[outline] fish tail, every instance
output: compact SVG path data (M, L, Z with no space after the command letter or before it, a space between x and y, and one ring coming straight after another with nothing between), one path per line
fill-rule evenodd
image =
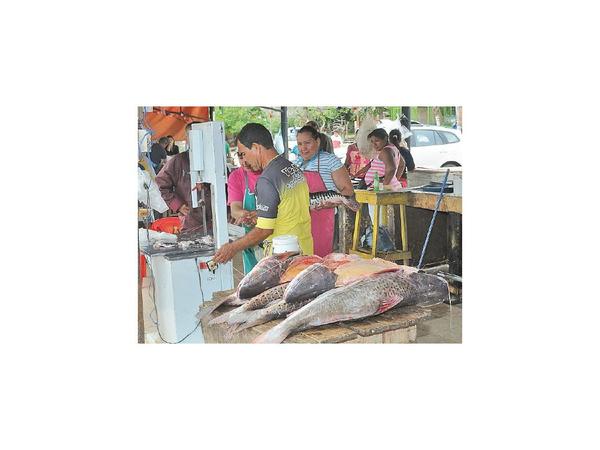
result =
M205 317L209 315L216 309L223 304L228 301L230 301L237 297L237 292L212 303L210 306L201 307L199 311L196 316L198 320L202 320Z
M207 324L210 326L226 322L228 322L232 315L233 311L230 311L214 318Z
M260 313L262 314L257 314L247 318L248 319L244 323L240 323L235 331L236 333L248 328L251 328L258 325L265 323L274 318L274 314L268 314Z
M252 343L280 343L284 341L290 333L290 331L288 327L284 325L285 321L272 328L266 332L258 336Z

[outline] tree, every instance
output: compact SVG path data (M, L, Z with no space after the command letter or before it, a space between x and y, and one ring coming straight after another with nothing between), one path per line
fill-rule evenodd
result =
M281 121L279 113L265 110L259 107L215 107L215 120L224 121L226 138L231 139L239 132L242 127L248 123L259 123L267 127L274 135L280 129Z

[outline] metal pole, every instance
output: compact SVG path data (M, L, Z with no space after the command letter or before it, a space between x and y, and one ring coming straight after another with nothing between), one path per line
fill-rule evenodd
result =
M281 128L283 144L284 148L284 152L283 154L286 159L288 159L288 126L287 107L283 106L281 108Z
M422 250L417 269L421 269L424 256L435 220L444 192L446 185L450 169L447 169L442 185L441 189L434 211L426 237Z
M410 107L407 107L403 106L402 109L402 113L408 120L408 127L409 131L411 128L410 120L411 121ZM406 139L407 144L410 150L411 145L410 141L410 137L409 139Z

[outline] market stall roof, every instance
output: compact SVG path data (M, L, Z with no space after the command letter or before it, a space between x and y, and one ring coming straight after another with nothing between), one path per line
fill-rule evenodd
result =
M151 139L154 141L164 136L172 135L175 140L185 140L185 127L188 123L195 122L204 122L210 120L210 112L209 107L203 106L186 107L174 106L154 106L151 111L145 113L144 120L144 127L152 131L152 135Z

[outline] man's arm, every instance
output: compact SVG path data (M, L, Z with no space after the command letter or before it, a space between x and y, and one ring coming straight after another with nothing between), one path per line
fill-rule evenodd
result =
M236 219L235 223L239 225L241 223L248 225L254 225L257 219L257 215L256 211L248 211L243 208L243 203L239 201L232 201L231 204L231 216Z
M253 247L263 241L274 232L272 229L264 229L255 227L243 237L231 243L228 243L222 246L215 254L213 261L218 264L227 262L233 258L238 253L247 248Z

